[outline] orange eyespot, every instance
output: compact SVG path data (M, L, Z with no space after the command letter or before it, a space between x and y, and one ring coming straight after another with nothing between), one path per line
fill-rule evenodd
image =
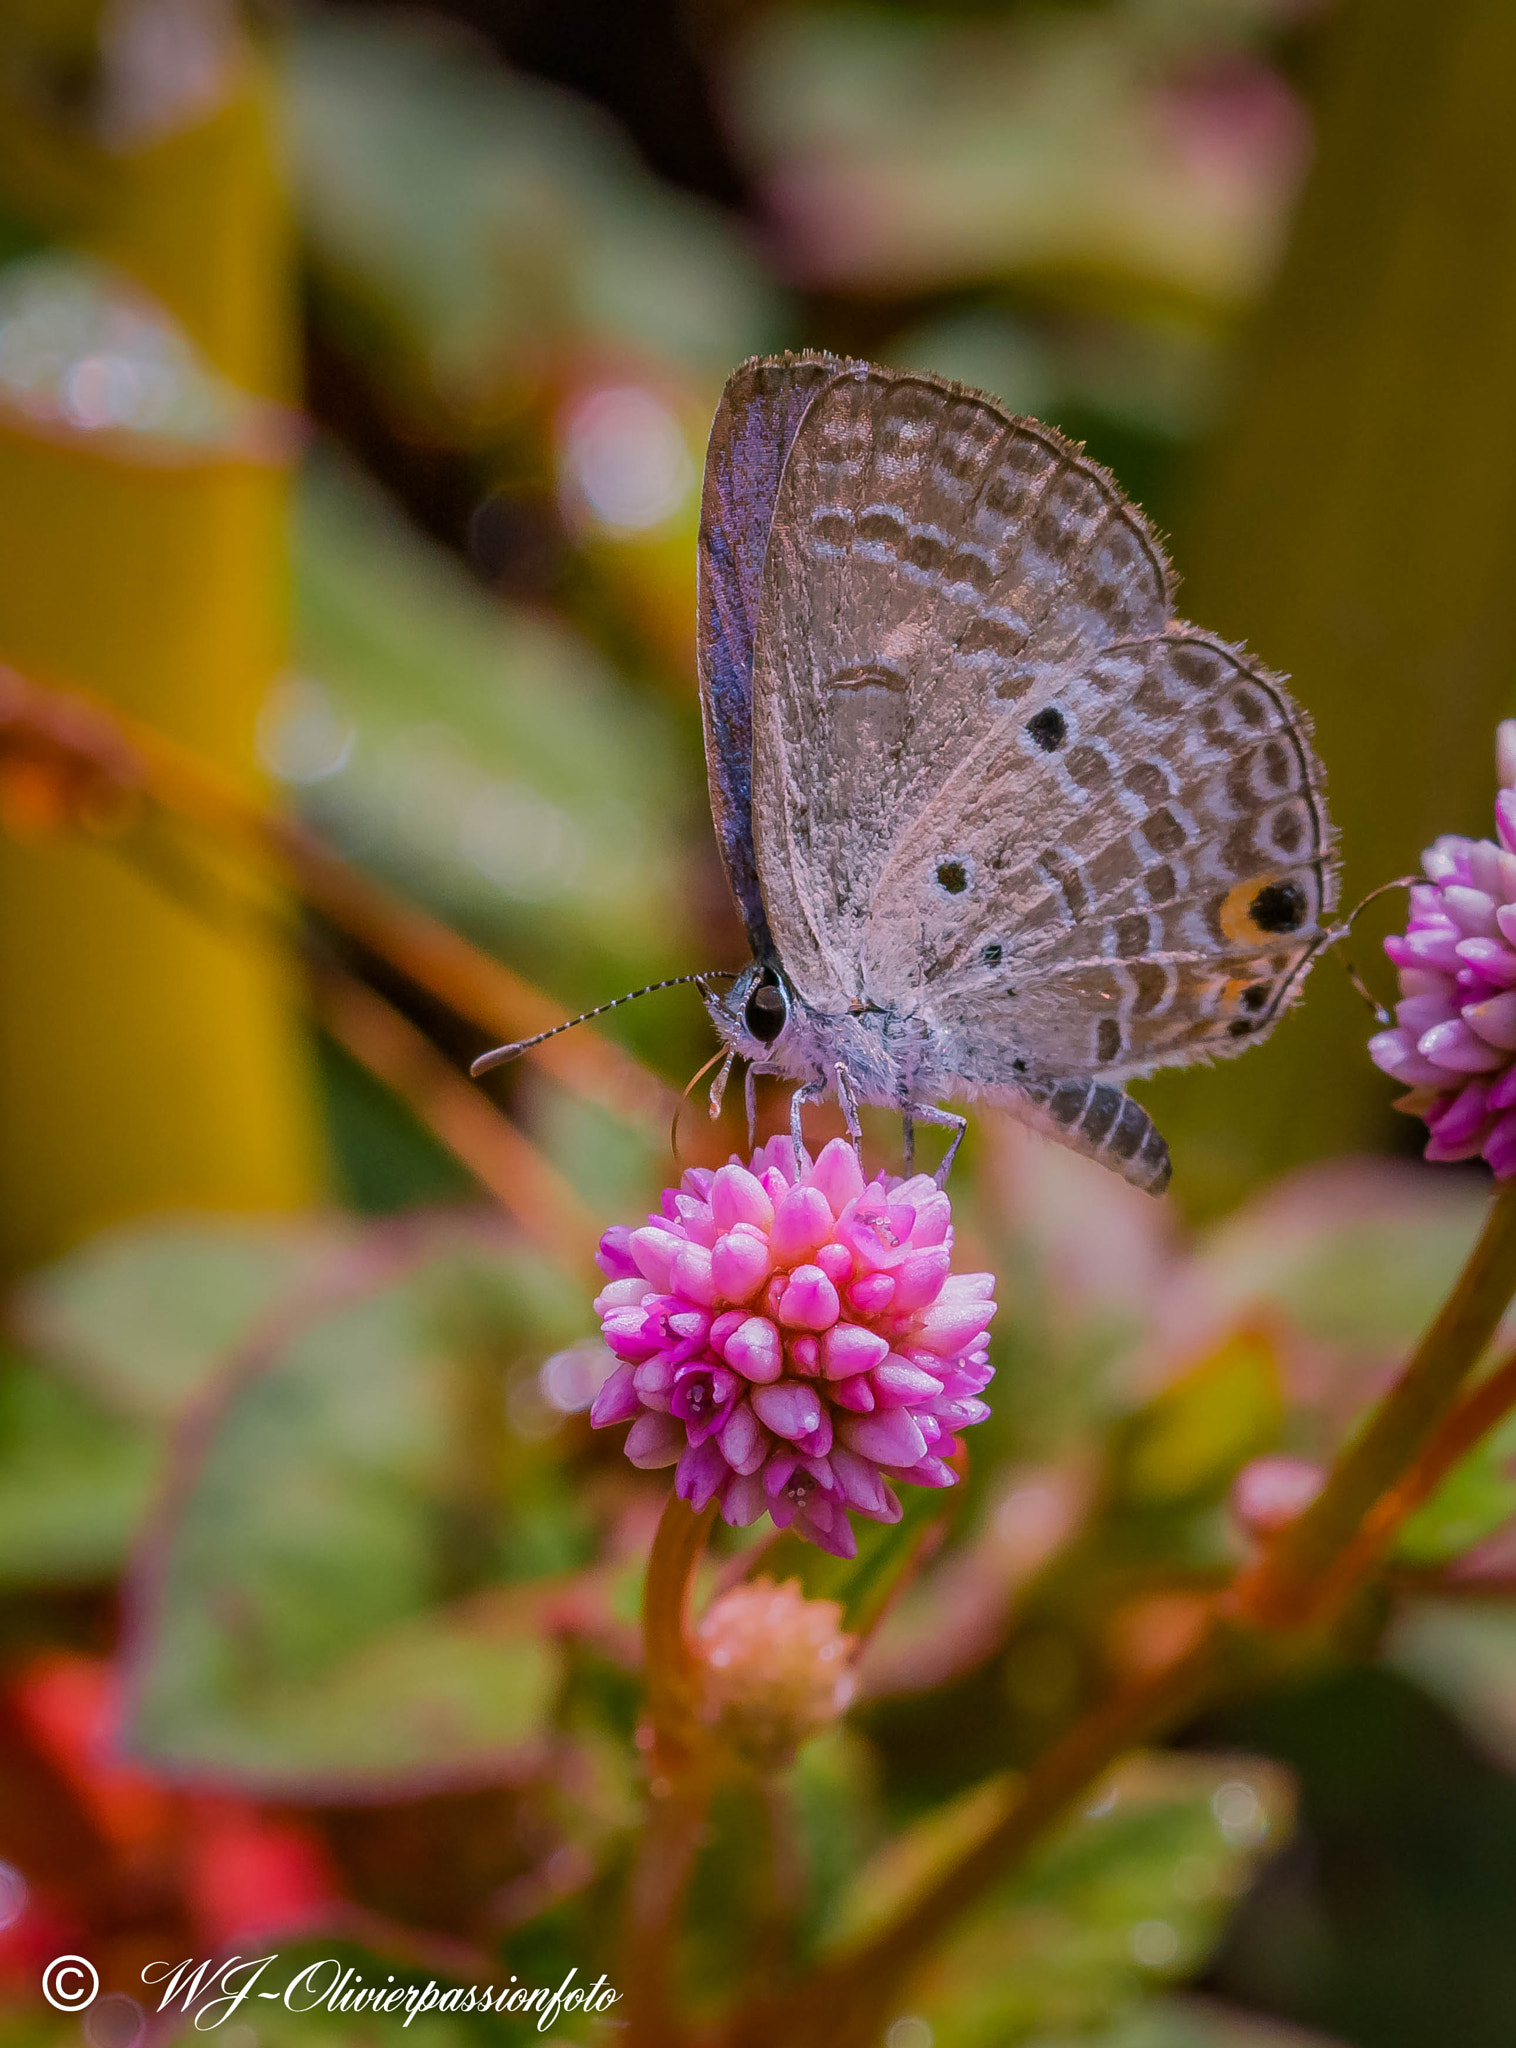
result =
M1297 880L1265 874L1237 883L1222 900L1218 920L1223 936L1237 944L1248 945L1297 930L1308 921L1309 907L1306 892Z

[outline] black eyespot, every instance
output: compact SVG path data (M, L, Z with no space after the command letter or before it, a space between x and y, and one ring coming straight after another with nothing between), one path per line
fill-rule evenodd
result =
M1227 1035L1235 1038L1239 1038L1250 1034L1253 1028L1252 1022L1245 1018L1234 1018L1226 1025Z
M1003 950L1000 942L991 942L983 948L981 958L984 965L995 966L1001 963Z
M1258 892L1249 906L1249 914L1257 929L1267 933L1287 933L1298 929L1305 920L1307 907L1304 892L1294 883L1269 884Z
M1119 1022L1113 1017L1102 1018L1097 1028L1096 1039L1097 1058L1104 1063L1114 1060L1120 1052L1122 1040Z
M789 1000L783 984L772 970L767 970L749 994L744 1011L744 1024L748 1033L761 1044L771 1045L782 1032L788 1020Z
M936 867L936 880L943 889L952 894L962 893L969 886L969 875L965 866L960 860L944 860Z
M1040 749L1050 753L1056 750L1066 736L1067 724L1063 714L1055 707L1049 706L1034 715L1027 723L1026 730Z
M1025 1059L1018 1057L1012 1061L1012 1065L1013 1071L1019 1074L1027 1072L1027 1063Z
M1270 992L1267 984L1259 983L1250 986L1243 990L1239 999L1240 1005L1243 1009L1256 1013L1266 1008Z

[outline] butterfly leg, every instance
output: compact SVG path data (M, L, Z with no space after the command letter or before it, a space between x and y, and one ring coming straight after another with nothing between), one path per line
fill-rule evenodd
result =
M905 1177L910 1178L914 1171L915 1143L915 1127L913 1114L909 1106L903 1106L901 1110L902 1121L903 1171Z
M754 1061L747 1068L744 1078L744 1091L749 1153L756 1151L757 1109L756 1082L759 1077L774 1077L780 1070Z
M824 1080L813 1080L796 1089L791 1099L791 1133L795 1156L796 1177L804 1170L807 1155L803 1143L801 1111L805 1104L818 1101L824 1097L827 1085Z
M936 1185L940 1188L944 1187L967 1126L967 1119L957 1113L922 1104L902 1105L902 1113L908 1135L907 1174L911 1171L914 1161L914 1134L910 1120L917 1118L924 1122L951 1129L953 1134L935 1176Z
M839 1061L834 1068L838 1096L849 1138L861 1168L862 1160L862 1135L856 1098L849 1073L844 1063Z

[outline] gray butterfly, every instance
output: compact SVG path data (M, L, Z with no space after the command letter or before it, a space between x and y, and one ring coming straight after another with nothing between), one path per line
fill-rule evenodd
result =
M1050 429L946 381L816 353L750 361L729 379L709 440L699 551L699 661L711 798L719 842L755 958L724 997L703 990L728 1058L760 1073L796 1080L791 1127L799 1145L801 1106L834 1092L856 1138L858 1103L892 1105L904 1116L908 1154L916 1119L953 1128L942 1180L965 1124L942 1100L986 1097L1156 1193L1170 1177L1167 1145L1122 1083L1156 1068L1233 1054L1268 1033L1326 939L1338 881L1309 723L1281 684L1234 647L1171 617L1171 574L1150 528L1105 472Z

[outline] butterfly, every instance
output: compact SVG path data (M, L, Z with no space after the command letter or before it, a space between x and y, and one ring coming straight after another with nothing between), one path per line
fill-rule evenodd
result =
M750 360L728 380L709 439L698 551L698 657L710 796L719 846L754 957L727 991L701 990L727 1052L717 1086L745 1059L750 1118L756 1074L792 1079L791 1128L798 1151L803 1105L835 1094L856 1142L859 1103L890 1105L904 1116L908 1159L917 1120L951 1128L942 1181L966 1125L943 1101L984 1097L1154 1193L1170 1179L1168 1146L1123 1083L1157 1069L1238 1053L1268 1033L1329 936L1338 872L1308 720L1279 680L1224 640L1173 618L1171 572L1151 528L1106 472L1052 429L945 380L818 352Z

